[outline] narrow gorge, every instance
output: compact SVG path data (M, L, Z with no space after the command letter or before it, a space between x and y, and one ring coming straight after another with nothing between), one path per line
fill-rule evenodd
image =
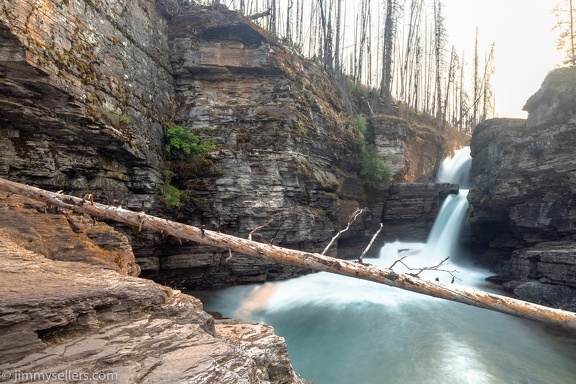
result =
M561 68L550 73L539 92L527 101L528 119L491 119L480 124L471 137L437 123L435 119L381 99L375 90L356 90L347 76L327 72L319 60L304 58L295 46L265 30L237 11L176 0L0 0L0 177L216 231L302 251L321 252L359 207L368 209L327 253L340 258L356 258L383 222L384 230L369 255L376 258L384 242L426 240L446 197L457 194L463 185L434 181L443 158L470 144L472 161L467 230L458 246L478 264L491 269L508 294L528 301L576 312L575 204L576 166L571 149L575 137L576 69ZM307 268L277 263L173 238L162 233L76 214L25 198L0 192L0 287L0 372L79 369L90 374L112 372L120 382L176 382L305 383L292 366L285 341L270 326L207 314L200 300L181 292L284 280L311 273ZM199 156L177 156L167 151L167 130L172 126L183 127L211 147ZM390 178L376 181L367 180L365 158L368 150L388 168Z
M253 239L305 250L321 250L358 207L371 208L331 252L365 246L381 219L389 184L366 186L360 177L361 163L358 141L363 136L353 118L367 103L365 96L351 94L346 78L334 83L318 64L304 58L235 11L182 5L176 1L2 1L0 17L0 177L59 191L245 237L257 227L276 219L255 234ZM25 199L2 194L2 269L3 281L1 370L15 372L76 368L90 373L115 372L121 381L155 382L159 376L167 380L235 380L239 382L300 382L289 363L285 344L267 326L215 319L201 311L202 303L171 288L198 288L288 278L308 271L187 243L159 234L119 225L115 228ZM442 157L459 143L437 135L426 124L380 114L367 118L365 140L390 166L395 182L430 182ZM215 150L187 164L175 163L165 155L165 130L167 122L189 127L205 140L215 143ZM450 188L423 184L414 198L429 206L423 228L430 224L438 208L438 197L445 197ZM162 188L168 183L185 192L180 206L168 204ZM373 104L380 113L390 113L390 106ZM147 277L172 287L158 285L140 278ZM176 175L168 182L166 170Z

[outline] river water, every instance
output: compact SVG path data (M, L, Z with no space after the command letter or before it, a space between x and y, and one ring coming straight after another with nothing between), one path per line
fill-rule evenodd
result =
M576 339L537 323L486 310L355 279L326 273L317 273L285 281L193 293L204 302L206 310L220 312L225 316L266 323L274 327L276 333L285 338L293 366L302 377L316 384L428 383L529 384L533 383L552 384L576 383ZM467 209L466 190L461 190L458 195L447 197L426 243L389 243L382 245L379 259L367 259L369 263L389 267L402 256L407 267L397 262L393 269L404 272L410 268L437 265L448 256L448 261L436 270L422 273L423 278L484 289L495 290L493 286L483 280L490 272L475 267L464 258L458 257L457 241ZM463 188L468 188L469 149L465 149L443 163L439 175L440 181L457 181Z

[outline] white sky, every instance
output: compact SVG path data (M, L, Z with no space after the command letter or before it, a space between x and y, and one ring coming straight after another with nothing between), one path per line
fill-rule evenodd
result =
M496 114L500 117L526 117L526 113L521 110L528 98L538 90L547 73L563 60L564 54L556 51L556 38L560 31L551 31L557 20L551 12L553 8L561 0L444 0L444 14L449 44L454 44L459 53L465 48L467 61L473 56L476 25L479 29L479 49L482 53L488 50L491 43L495 41L495 66L496 70L491 82L496 94ZM471 68L472 62L466 64Z

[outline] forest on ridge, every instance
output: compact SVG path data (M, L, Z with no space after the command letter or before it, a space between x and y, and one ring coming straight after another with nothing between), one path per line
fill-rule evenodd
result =
M414 110L435 117L440 125L447 123L469 134L473 127L495 114L495 100L490 78L495 70L494 64L495 44L484 47L479 46L478 32L473 43L473 52L460 52L451 44L446 30L442 0L362 0L351 2L339 0L233 0L227 5L247 16L282 40L297 52L321 64L325 70L339 80L349 82L352 89L364 95L375 92L388 101L394 101Z

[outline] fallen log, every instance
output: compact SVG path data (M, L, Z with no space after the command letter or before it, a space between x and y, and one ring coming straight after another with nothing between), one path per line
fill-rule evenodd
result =
M221 233L179 223L137 212L97 203L90 200L51 192L0 178L0 190L29 197L65 209L106 219L113 220L146 229L159 231L181 239L191 240L200 244L213 246L260 258L307 267L316 271L323 271L375 282L410 291L474 306L570 329L576 330L576 313L535 304L483 291L435 281L429 281L408 274L398 273L391 269L381 268L371 265L324 256L316 253L309 253L256 242Z

